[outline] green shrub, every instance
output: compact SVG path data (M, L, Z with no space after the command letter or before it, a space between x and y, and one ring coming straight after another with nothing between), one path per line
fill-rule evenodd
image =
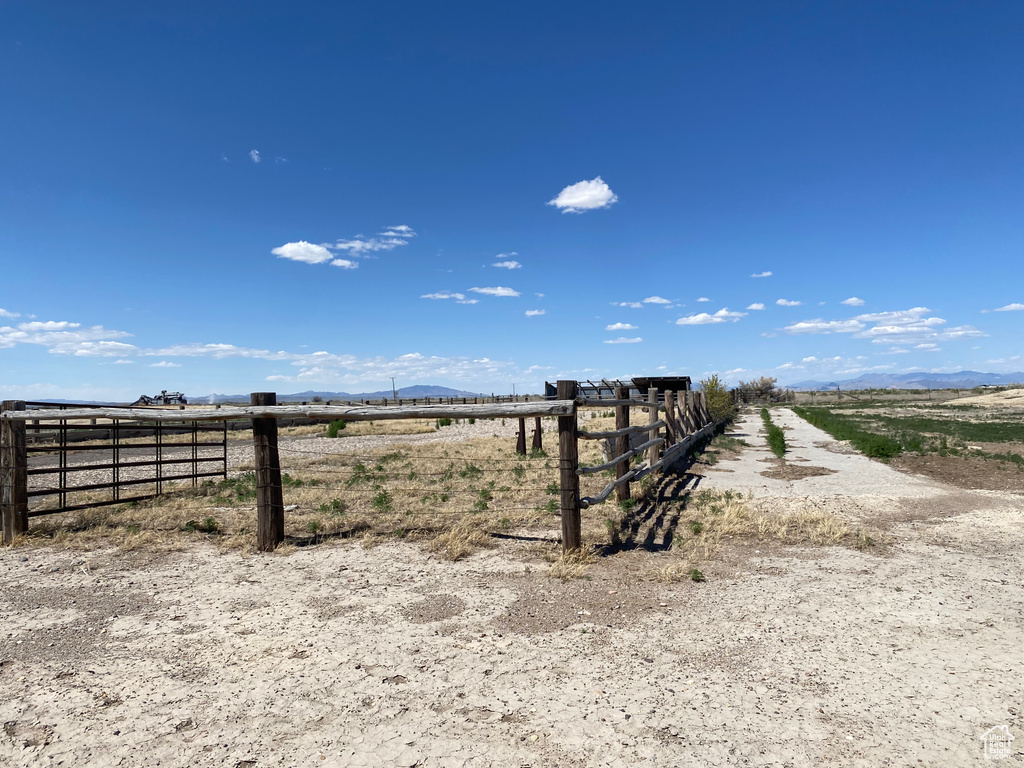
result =
M334 420L329 423L327 431L327 436L330 438L338 438L338 433L346 428L346 422L343 420Z
M436 428L438 429L452 425L453 422L451 418L444 417L446 418L438 418L436 421Z
M785 436L783 430L772 422L769 412L766 408L761 408L761 414L767 434L767 440L770 450L778 457L782 459L786 451L786 445Z
M727 422L732 420L736 413L736 407L731 393L716 373L706 379L700 381L700 389L704 394L708 412L714 422Z

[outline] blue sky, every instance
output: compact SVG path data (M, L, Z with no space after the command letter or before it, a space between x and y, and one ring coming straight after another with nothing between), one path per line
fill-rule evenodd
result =
M484 392L539 391L544 380L667 373L828 380L873 371L1020 371L1024 301L1024 5L1018 2L609 3L5 3L0 12L0 267L0 392L4 397L126 399L144 392L365 391L427 382Z

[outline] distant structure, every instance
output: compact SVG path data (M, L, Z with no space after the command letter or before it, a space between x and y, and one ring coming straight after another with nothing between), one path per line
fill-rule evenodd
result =
M135 406L180 405L187 405L187 399L181 392L169 392L163 389L159 395L152 397L143 395L131 405Z

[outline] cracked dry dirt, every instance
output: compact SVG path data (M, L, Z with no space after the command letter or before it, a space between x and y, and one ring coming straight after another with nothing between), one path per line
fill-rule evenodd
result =
M579 582L554 582L521 543L509 542L455 564L437 559L415 545L391 542L367 550L358 541L307 548L287 555L245 556L209 548L163 555L0 550L0 765L19 766L900 766L985 766L981 737L992 726L1008 725L1017 745L1006 766L1023 763L1022 689L1024 497L1004 492L964 491L904 474L850 452L783 409L772 413L790 441L789 465L833 470L764 477L773 468L755 416L737 425L752 447L706 471L697 488L737 488L754 493L754 505L778 509L817 508L884 531L888 546L871 550L765 546L724 554L703 583L658 584L649 576L673 554L635 551L599 560Z

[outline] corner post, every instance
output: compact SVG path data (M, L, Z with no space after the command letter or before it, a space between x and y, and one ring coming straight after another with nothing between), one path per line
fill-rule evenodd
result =
M0 424L0 503L0 517L2 517L2 544L11 544L16 536L28 532L28 522L27 471L28 467L26 444L26 421L2 420ZM7 400L0 405L1 411L23 411L27 409L24 401Z
M578 470L577 415L575 407L571 415L558 417L561 514L563 553L580 550L582 544L579 484ZM558 380L557 385L557 400L576 400L578 390L577 382L570 380Z
M652 425L659 420L658 389L654 387L650 387L648 393L648 403L649 425ZM658 446L654 446L648 449L648 463L652 466L657 462L661 452ZM659 430L654 430L648 433L648 440L657 438Z
M276 418L253 418L252 423L256 470L257 514L257 548L261 551L271 551L284 540L284 509L282 483L278 445L278 428ZM251 406L276 406L276 393L251 393Z

